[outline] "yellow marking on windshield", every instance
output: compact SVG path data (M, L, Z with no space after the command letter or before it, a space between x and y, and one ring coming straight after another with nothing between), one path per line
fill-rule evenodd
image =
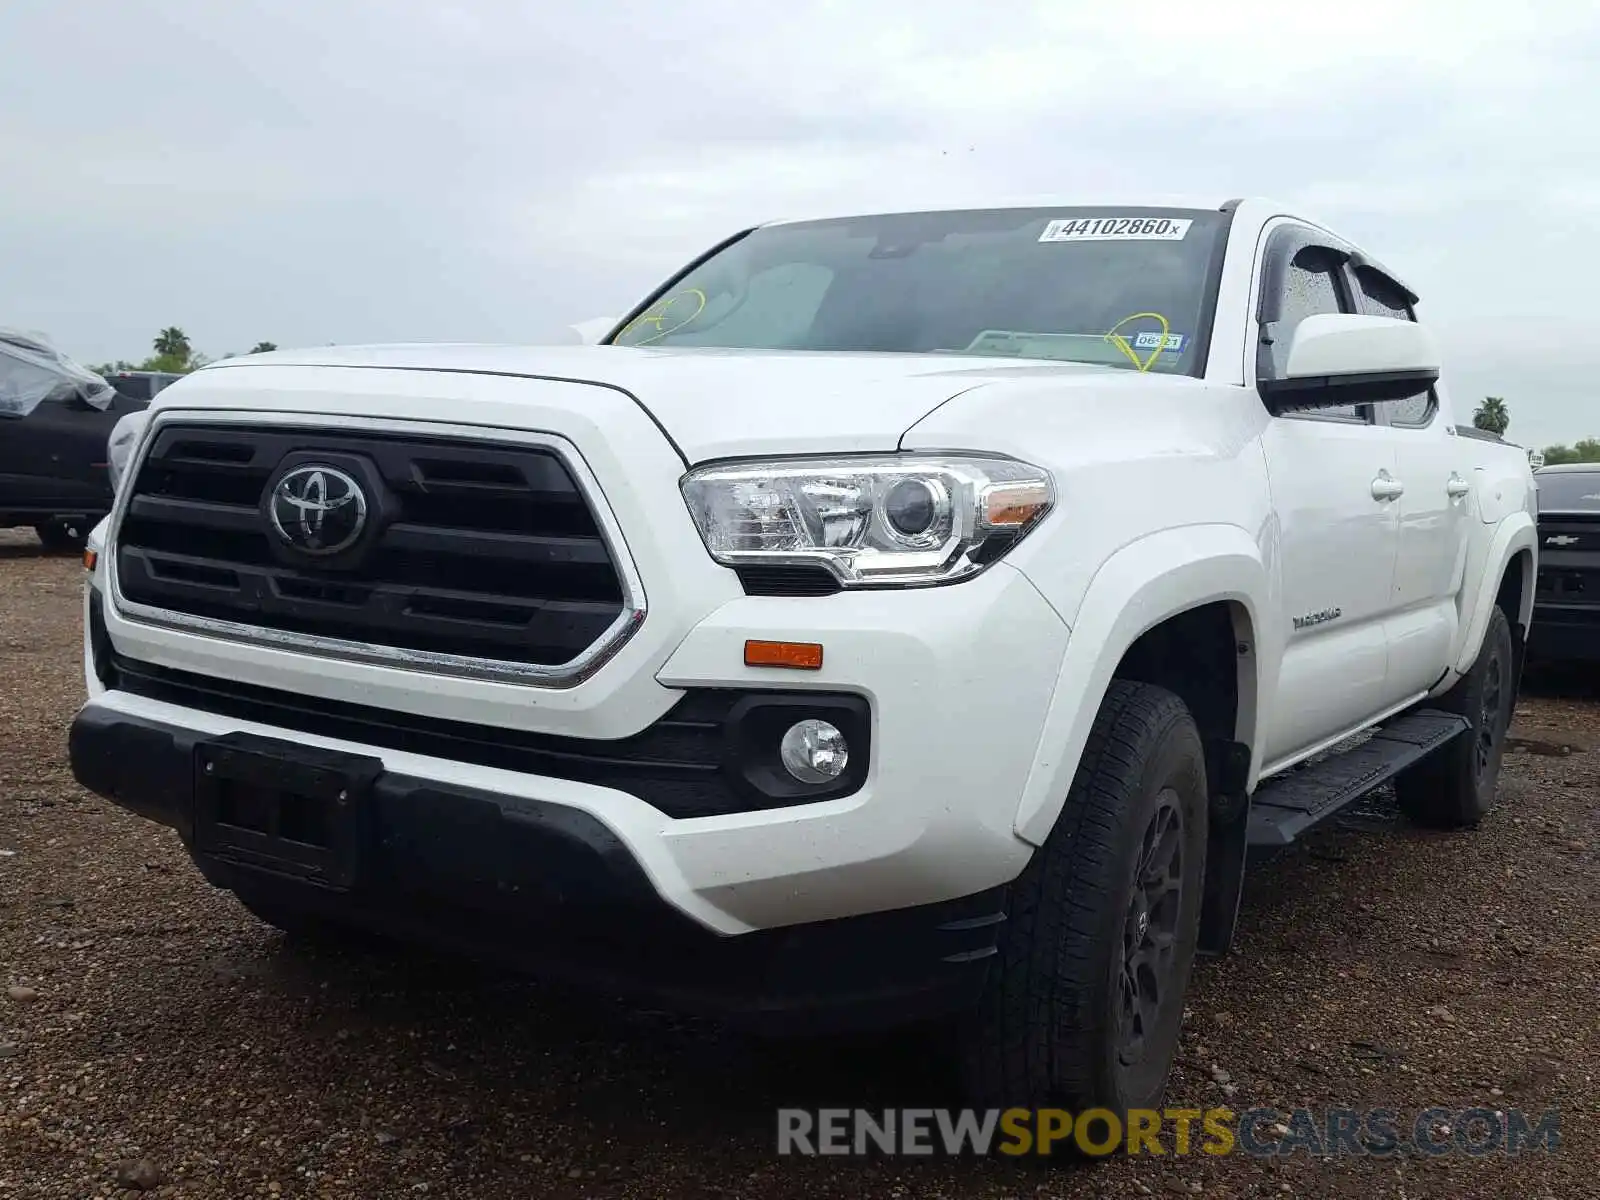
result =
M1148 372L1165 348L1170 330L1170 323L1162 314L1151 312L1142 312L1130 315L1120 320L1104 335L1104 339L1112 344L1125 354L1141 373ZM1146 359L1141 359L1125 337L1118 332L1129 323L1141 319L1152 319L1158 321L1161 327L1159 339L1155 348Z
M653 311L647 311L629 323L618 335L618 341L641 323L651 323L657 332L646 338L631 344L636 345L646 345L680 330L695 320L708 304L706 294L698 288L690 288L669 297L658 304ZM679 301L691 297L697 299L698 303L693 312L668 329L663 325L672 309Z

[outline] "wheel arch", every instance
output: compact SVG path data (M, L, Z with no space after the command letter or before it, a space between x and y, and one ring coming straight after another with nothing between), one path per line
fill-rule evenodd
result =
M1041 845L1055 825L1097 712L1113 679L1126 678L1169 686L1198 710L1196 720L1208 742L1254 747L1261 712L1271 698L1263 696L1263 680L1271 679L1280 650L1262 616L1269 599L1269 575L1254 539L1242 527L1204 524L1165 530L1130 543L1108 559L1093 576L1073 625L1036 754L1016 813L1015 833L1032 844ZM1225 654L1234 668L1220 679L1198 676L1190 669L1200 663L1216 668ZM1180 654L1178 663L1162 662L1169 651Z
M1465 625L1453 672L1454 678L1466 674L1477 658L1493 609L1514 603L1515 610L1507 609L1516 642L1520 647L1531 624L1534 603L1537 560L1537 528L1531 515L1523 510L1509 516L1496 527L1484 559L1485 567L1471 596L1471 608L1464 614Z

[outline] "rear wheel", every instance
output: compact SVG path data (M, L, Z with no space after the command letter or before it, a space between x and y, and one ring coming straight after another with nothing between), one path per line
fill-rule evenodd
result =
M992 1107L1059 1105L1077 1111L1103 1106L1118 1114L1156 1105L1165 1089L1180 1031L1184 997L1197 942L1207 835L1207 787L1202 741L1184 702L1161 687L1118 680L1108 690L1056 827L1015 884L997 966L964 1035L963 1066L973 1102Z
M1504 745L1515 703L1518 683L1517 663L1509 620L1498 606L1492 613L1478 657L1471 669L1435 706L1464 716L1470 724L1469 732L1454 739L1442 749L1396 779L1396 794L1402 809L1416 823L1439 828L1475 827L1494 804Z

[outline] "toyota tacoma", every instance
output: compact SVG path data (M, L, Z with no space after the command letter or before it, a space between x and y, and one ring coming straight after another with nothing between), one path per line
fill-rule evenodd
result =
M114 450L118 500L86 556L87 701L70 732L71 766L84 786L178 832L201 873L273 925L300 936L352 929L444 947L777 1029L924 1021L950 1032L974 1103L1148 1107L1164 1092L1193 960L1230 947L1248 850L1284 846L1385 780L1417 822L1472 827L1491 805L1536 592L1535 487L1524 451L1459 436L1435 341L1401 277L1326 227L1273 202L1253 200L1166 207L1051 206L897 212L769 223L738 232L681 270L597 338L569 347L410 345L278 352L212 364L166 389Z

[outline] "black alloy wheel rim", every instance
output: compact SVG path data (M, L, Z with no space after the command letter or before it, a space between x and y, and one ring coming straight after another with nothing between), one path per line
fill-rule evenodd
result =
M1486 664L1479 716L1476 732L1476 770L1480 780L1486 776L1492 764L1501 734L1502 712L1505 689L1505 676L1501 656L1494 652Z
M1178 946L1178 931L1183 899L1183 818L1180 798L1172 788L1162 789L1141 839L1130 900L1124 923L1120 969L1118 973L1118 1060L1125 1068L1142 1064L1165 1011L1172 1003L1178 987L1174 978Z

